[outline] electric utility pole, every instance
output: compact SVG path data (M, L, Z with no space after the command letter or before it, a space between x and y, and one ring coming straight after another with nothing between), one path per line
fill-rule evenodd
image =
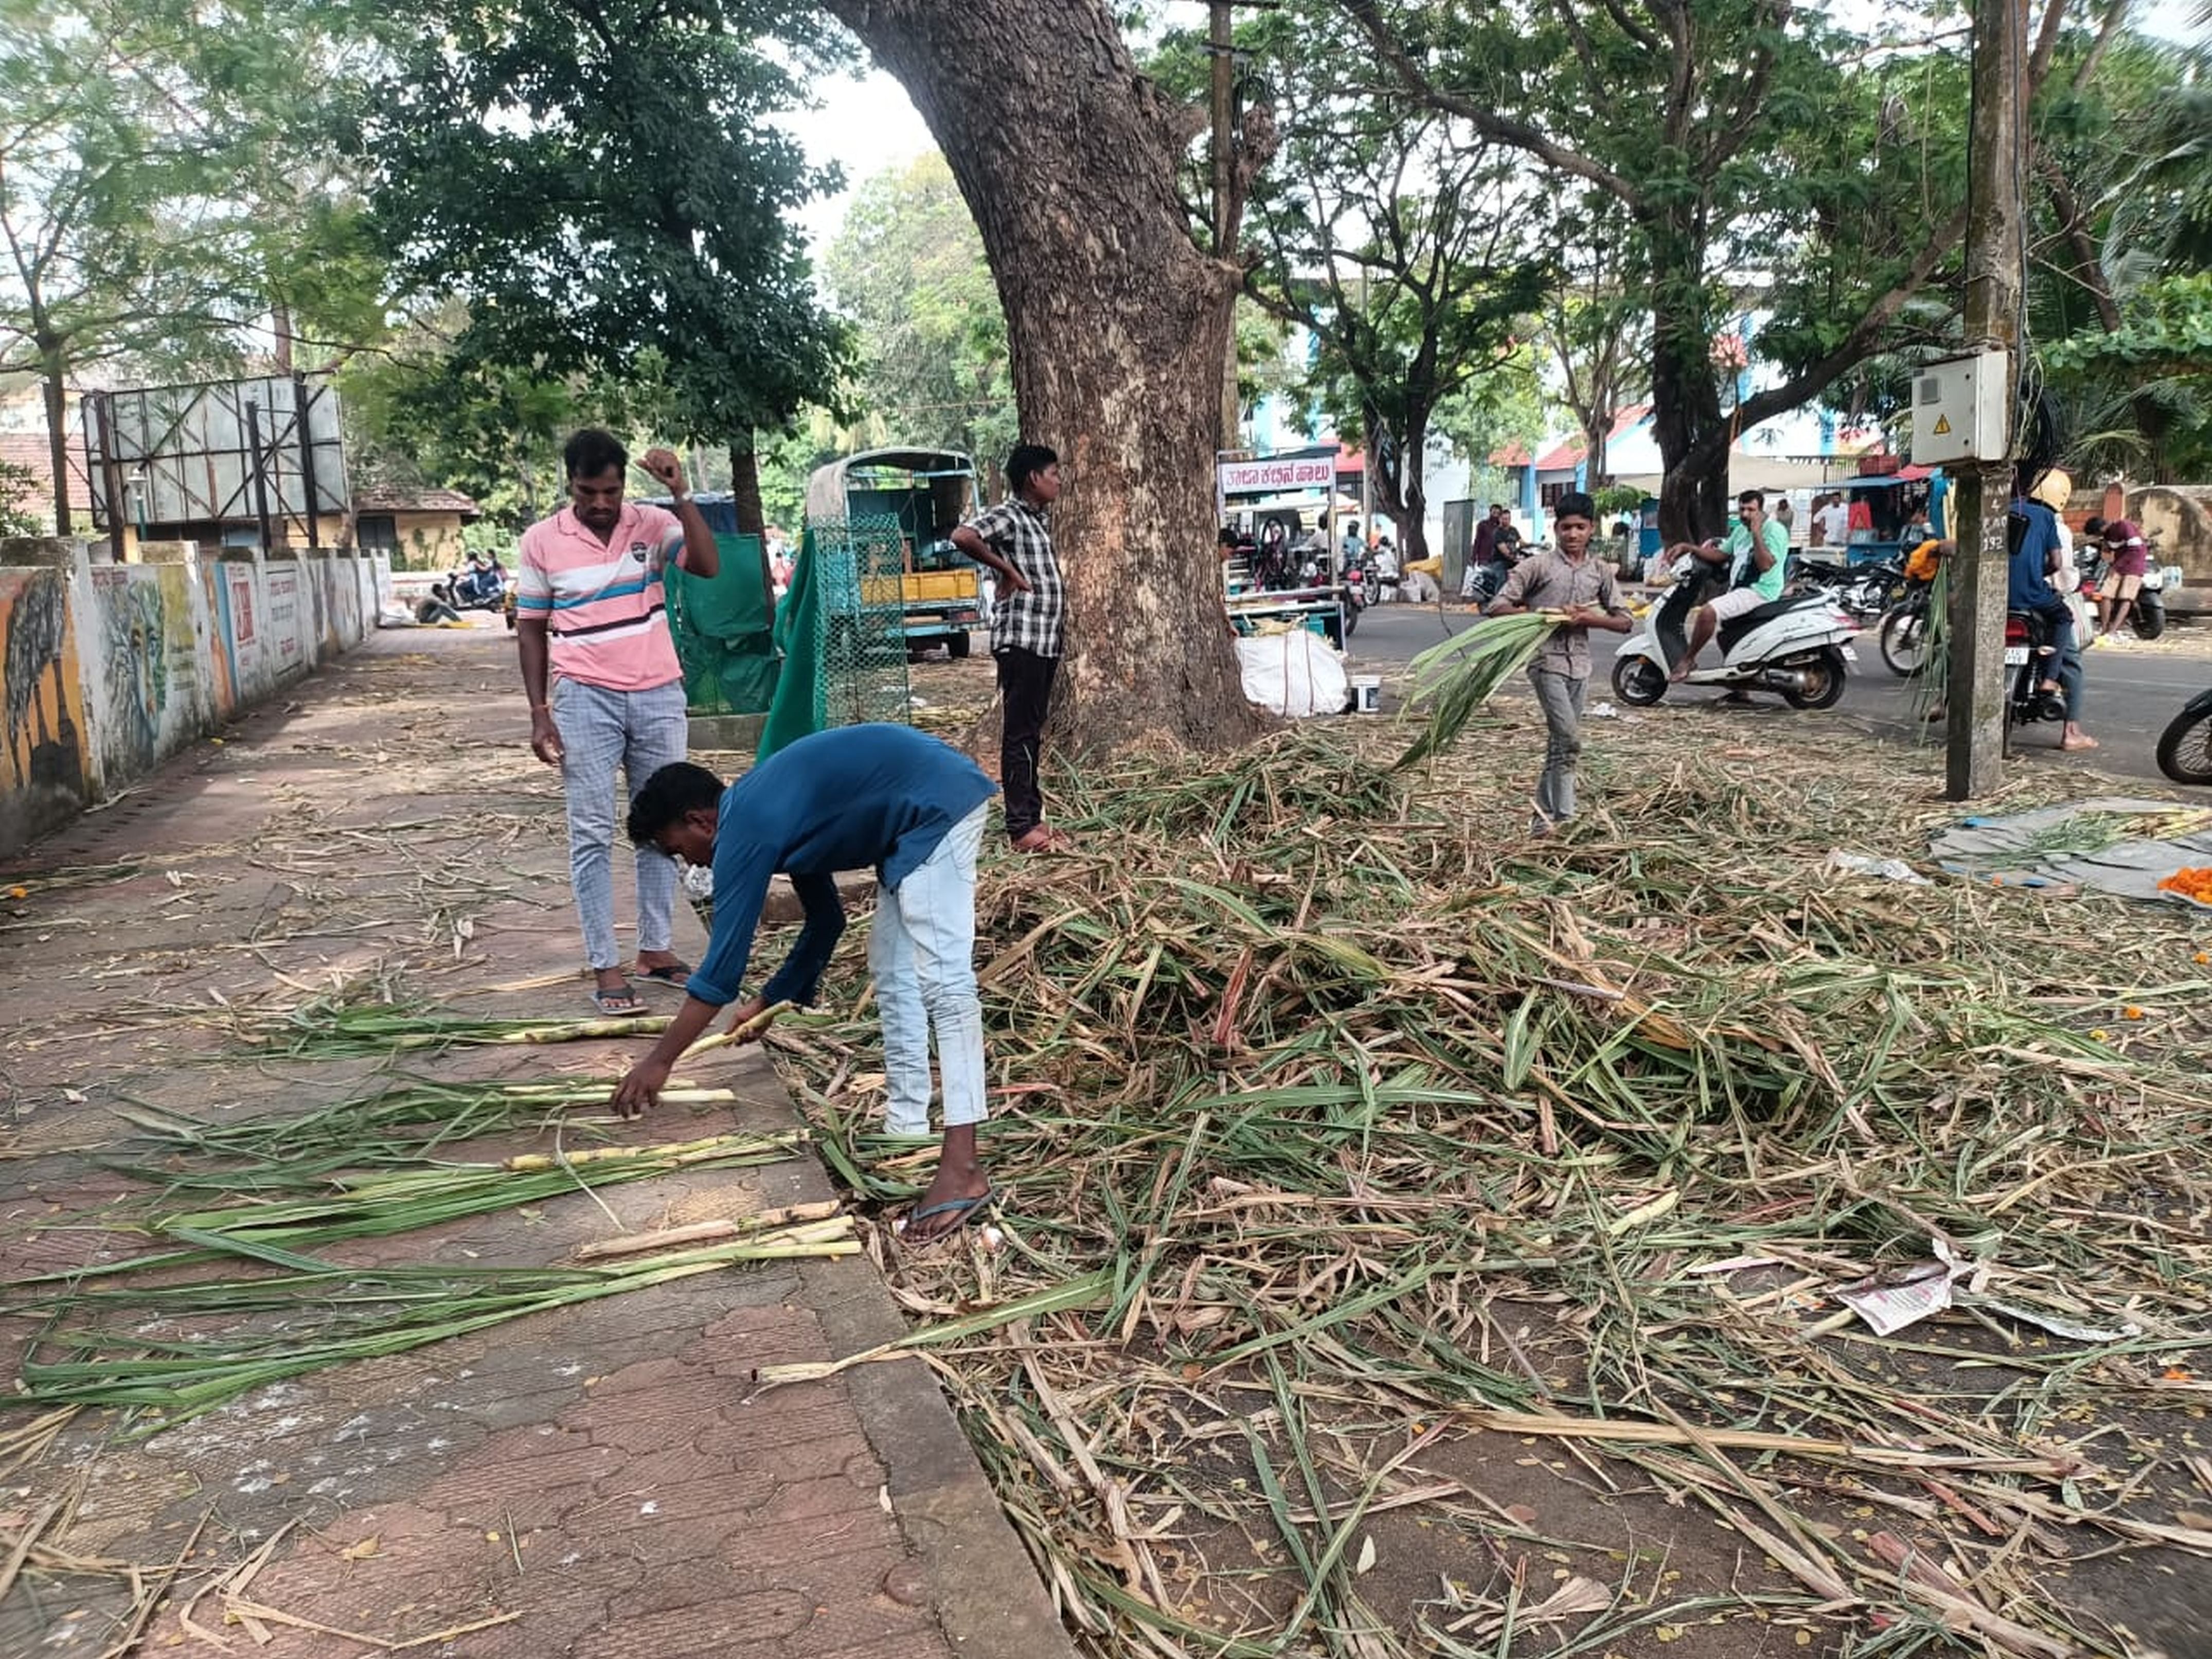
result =
M2020 342L2017 324L2022 264L2027 0L1974 0L1970 130L1969 217L1964 331L1967 348L2003 350L2008 414L2016 410ZM2014 484L2009 459L1973 462L1962 469L1953 529L1956 550L1949 572L1947 797L1960 801L1990 793L2002 781L2007 690L2002 645L2008 574L2008 514Z

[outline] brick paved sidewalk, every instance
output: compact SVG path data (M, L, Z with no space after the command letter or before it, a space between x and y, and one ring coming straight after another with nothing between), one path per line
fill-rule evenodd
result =
M0 1412L0 1653L74 1656L228 1650L310 1659L375 1652L659 1659L968 1654L1039 1659L1073 1650L928 1370L915 1362L861 1366L830 1382L756 1393L755 1366L845 1355L902 1334L903 1324L874 1267L863 1257L726 1269L266 1388L169 1432L131 1441L111 1413L84 1413L11 1467L4 1439L33 1413ZM273 1060L245 1051L233 1012L296 1003L345 979L503 1014L585 1015L585 981L502 995L484 989L578 963L556 776L528 758L506 637L474 631L386 635L117 804L32 850L23 899L1 901L0 994L18 1014L0 1048L0 1273L11 1279L85 1261L104 1236L68 1225L132 1188L92 1160L125 1132L108 1108L131 1100L213 1115L296 1109L347 1096L376 1069L371 1062ZM819 1164L807 1156L749 1170L687 1172L328 1253L348 1263L559 1264L592 1238L834 1196ZM738 1091L738 1107L668 1108L616 1136L639 1144L794 1124L790 1101L757 1052L701 1062L693 1079ZM409 1056L406 1071L445 1079L619 1074L635 1042ZM100 884L40 885L42 868L127 866ZM0 1378L13 1379L28 1332L0 1322ZM704 940L682 916L677 948L694 957Z

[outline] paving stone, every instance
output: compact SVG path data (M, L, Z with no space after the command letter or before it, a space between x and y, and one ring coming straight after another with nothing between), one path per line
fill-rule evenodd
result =
M908 1528L878 1494L910 1486L891 1468L921 1412L959 1441L935 1389L902 1395L868 1376L758 1392L757 1365L823 1360L882 1339L851 1322L854 1306L891 1330L902 1323L868 1261L750 1266L652 1288L269 1388L145 1442L121 1441L112 1413L91 1413L9 1481L35 1506L93 1472L62 1546L150 1565L167 1561L213 1510L191 1572L207 1583L291 1523L251 1589L267 1606L380 1642L402 1641L507 1610L514 1620L421 1651L437 1659L950 1659L939 1614L1023 1601L1029 1620L964 1620L1025 1633L982 1659L1072 1659L1031 1569L973 1469L957 1498L940 1477L926 1484L975 1515L945 1563L916 1555L953 1534L939 1516ZM392 981L409 994L501 1015L581 1012L581 981L524 994L488 988L575 959L558 784L515 741L511 644L498 634L381 638L239 723L225 746L196 748L129 799L39 849L35 864L142 860L130 882L70 893L91 951L71 960L69 994L52 1019L0 1033L0 1073L39 1079L1 1103L0 1225L9 1275L128 1255L138 1242L71 1230L129 1189L73 1149L113 1139L107 1107L125 1097L240 1121L371 1090L390 1075L389 1056L270 1062L219 1025L147 1023L218 988L236 1006L282 1006L348 975ZM822 1165L805 1156L743 1171L697 1170L344 1248L347 1262L556 1265L619 1220L629 1231L832 1196ZM796 1121L764 1055L719 1056L702 1079L739 1091L737 1103L666 1111L616 1134L635 1144ZM456 1081L614 1075L635 1056L635 1043L611 1041L532 1052L488 1048L410 1056L408 1071ZM425 925L417 869L478 845L487 800L503 823L500 874L462 898L477 928L457 961L448 932ZM113 1625L93 1617L70 1634L46 1600L35 1632L1 1626L0 1653L98 1659ZM266 1647L228 1632L254 1659L361 1659L362 1641L272 1622ZM418 776L392 757L428 735L468 745L468 781ZM145 1634L141 1652L198 1651L170 1613ZM0 954L0 992L40 989L35 963ZM520 1134L450 1149L486 1159L549 1143ZM705 943L687 912L676 945L691 955ZM347 828L307 857L302 836ZM0 1332L0 1364L21 1350L13 1329ZM891 1402L893 1415L868 1419L863 1401ZM91 1586L70 1603L106 1608Z

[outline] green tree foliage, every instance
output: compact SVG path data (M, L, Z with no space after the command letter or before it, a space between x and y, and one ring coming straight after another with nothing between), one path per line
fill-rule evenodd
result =
M803 100L805 66L819 60L818 28L793 9L753 0L556 0L537 6L488 9L447 0L410 11L411 28L377 83L360 129L360 150L374 166L374 222L405 294L461 299L467 316L453 343L454 372L571 383L576 376L629 380L648 352L659 360L660 427L688 440L729 441L750 484L752 431L783 428L809 400L832 395L844 359L845 333L816 301L803 248L788 216L835 179L808 169L796 143L771 118Z
M2212 472L2212 298L2203 274L2212 250L2212 55L2113 31L2067 40L2036 113L2033 135L2029 321L2077 470L2136 474L2165 483Z
M1964 220L1960 179L1964 104L1947 43L1881 51L1817 10L1775 0L1610 0L1602 7L1511 3L1460 9L1393 0L1339 0L1403 94L1466 120L1479 134L1528 156L1552 180L1563 219L1621 220L1625 286L1648 296L1652 318L1649 378L1667 476L1662 520L1668 536L1717 531L1725 515L1728 447L1733 432L1804 404L1885 342L1905 304L1923 285L1954 269ZM1756 348L1790 369L1784 380L1730 407L1714 343L1753 294L1776 319Z
M1609 476L1607 447L1620 410L1644 397L1649 383L1650 312L1644 296L1627 279L1632 234L1618 213L1601 198L1593 203L1591 218L1577 222L1578 234L1560 246L1561 280L1541 303L1538 335L1556 374L1561 398L1574 416L1583 435L1588 480L1594 488Z
M1504 362L1555 274L1552 260L1518 246L1526 212L1510 156L1472 137L1464 121L1347 94L1334 77L1312 76L1310 64L1358 52L1360 44L1332 7L1300 0L1246 26L1238 41L1268 87L1279 148L1251 182L1242 246L1248 298L1286 324L1309 331L1316 345L1309 390L1339 434L1365 444L1377 507L1394 521L1408 558L1426 556L1425 461L1438 407L1479 374ZM1193 44L1164 57L1164 73L1203 58Z
M942 156L933 153L866 179L855 192L838 234L823 258L823 276L834 305L854 325L860 361L851 399L857 411L873 417L884 441L956 449L990 465L1004 460L1018 433L1003 310L972 217Z
M1484 369L1439 404L1434 426L1455 453L1474 470L1475 493L1486 501L1499 497L1505 488L1505 471L1490 458L1516 445L1534 455L1547 433L1549 396L1544 384L1538 349L1532 341L1517 344L1504 362Z
M234 361L237 349L239 209L222 193L221 133L210 121L183 67L187 39L179 21L155 8L50 8L9 0L0 16L0 373L31 373L43 382L55 480L54 524L65 535L75 526L65 457L68 388L79 373L100 363L208 368Z

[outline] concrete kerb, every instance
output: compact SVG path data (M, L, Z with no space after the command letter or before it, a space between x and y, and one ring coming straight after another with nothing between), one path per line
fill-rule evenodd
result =
M929 1577L932 1604L948 1641L972 1659L1076 1659L1077 1650L1054 1612L1036 1564L1014 1532L929 1367L918 1360L856 1366L843 1379L866 1434L887 1475L893 1511L902 1537ZM879 1278L801 1263L804 1302L815 1311L834 1352L852 1354L907 1334L906 1322Z

